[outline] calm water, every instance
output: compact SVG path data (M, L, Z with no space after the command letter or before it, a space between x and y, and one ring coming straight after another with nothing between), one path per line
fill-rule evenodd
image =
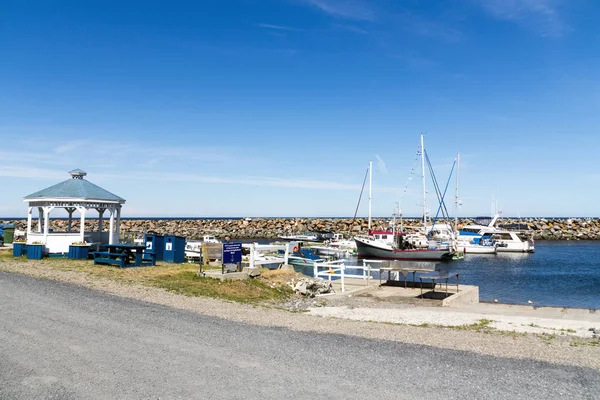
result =
M579 308L600 309L600 242L592 241L536 241L536 252L532 254L499 254L495 256L467 255L464 260L445 264L439 264L438 268L459 272L461 282L480 286L480 300L487 301L498 299L500 303L525 304L530 300L539 306L575 307Z

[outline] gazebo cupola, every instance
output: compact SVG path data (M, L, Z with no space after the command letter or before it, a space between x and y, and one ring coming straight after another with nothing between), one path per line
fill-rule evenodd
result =
M70 244L78 241L92 243L110 244L118 243L120 231L120 223L121 207L125 203L124 199L84 179L87 173L79 169L69 171L71 178L25 197L23 201L28 202L27 243L38 242L44 243L49 253L60 253L67 252ZM56 232L50 228L50 213L57 208L66 210L69 217L66 232ZM98 212L98 222L97 231L85 232L85 220L88 210L94 210ZM102 232L103 216L105 212L109 213L110 221L109 232ZM73 232L72 221L74 212L79 212L80 222L78 232ZM32 229L34 208L38 210L37 230Z

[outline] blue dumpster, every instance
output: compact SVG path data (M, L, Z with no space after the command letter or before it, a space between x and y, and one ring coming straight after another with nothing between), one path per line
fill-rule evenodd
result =
M185 262L185 246L186 240L184 237L176 236L164 236L164 261L174 263L181 263Z
M147 251L156 253L156 261L164 261L164 237L160 235L152 234L144 234L144 242Z

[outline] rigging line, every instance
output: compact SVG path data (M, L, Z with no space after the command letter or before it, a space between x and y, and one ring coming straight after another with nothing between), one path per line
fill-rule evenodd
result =
M453 173L455 165L456 165L456 160L455 160L452 167L451 171L446 184L442 197L442 201L441 201L437 212L432 225L432 232L433 230L433 226L435 226L435 223L438 217L440 210L443 204L445 208L445 206L444 199Z
M363 182L360 194L357 205L355 211L351 226L351 228L354 224L356 217L360 204L362 197L367 177L369 172L369 168L367 168Z
M425 157L432 180L438 201L439 203L441 200L441 192L439 188L439 185L429 158L427 152L425 152Z
M449 218L449 214L446 206L444 201L445 191L443 197L439 185L439 184L435 175L434 171L427 153L425 152L426 159L430 172L438 200L440 205L436 214L436 220L438 215L441 207L442 211L443 218ZM454 169L454 164L452 169ZM447 190L447 184L446 187Z

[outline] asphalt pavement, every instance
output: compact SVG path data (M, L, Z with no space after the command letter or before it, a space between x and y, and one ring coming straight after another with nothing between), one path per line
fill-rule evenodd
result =
M600 398L600 372L596 370L524 360L506 359L432 347L338 335L310 333L239 323L107 294L74 285L20 275L0 272L0 399L273 399L296 398L353 399L393 399L438 398L509 399Z

